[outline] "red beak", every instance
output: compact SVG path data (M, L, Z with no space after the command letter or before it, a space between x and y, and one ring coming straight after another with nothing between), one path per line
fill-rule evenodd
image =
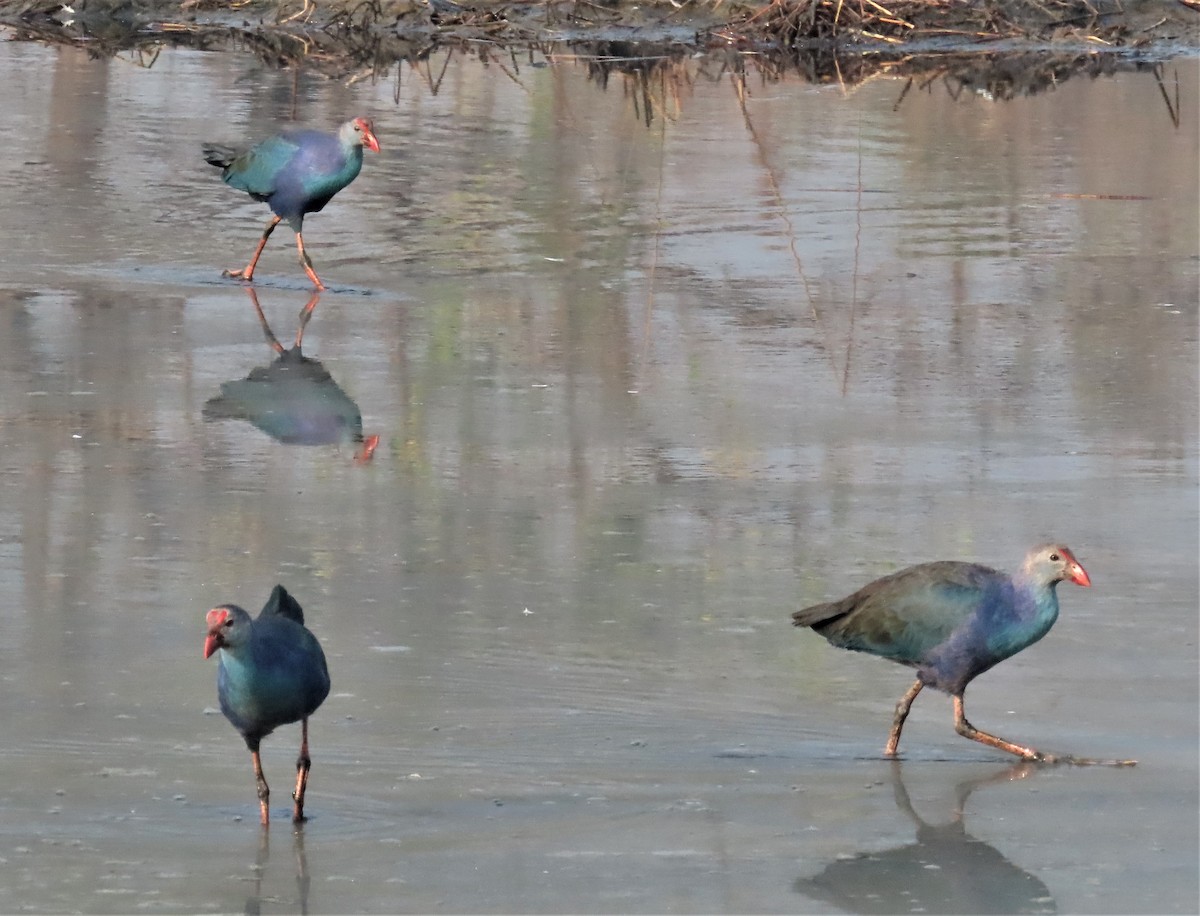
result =
M222 646L223 642L219 633L211 632L206 637L204 649L204 658L207 659L218 649Z
M376 137L370 125L364 125L362 138L364 146L373 152L378 153L380 150L380 146Z
M229 611L223 608L215 608L206 614L206 623L208 627L204 648L204 659L208 658L218 649L224 647L223 628L225 623L230 617Z
M1072 562L1069 568L1070 576L1070 580L1075 584L1085 587L1089 587L1091 582L1087 572L1078 562Z

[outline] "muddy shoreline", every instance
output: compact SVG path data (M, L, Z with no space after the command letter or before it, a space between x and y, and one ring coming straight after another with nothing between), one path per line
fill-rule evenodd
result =
M80 46L99 56L135 51L146 66L163 47L243 50L278 68L302 66L306 71L348 81L385 76L396 63L420 64L439 50L453 49L517 69L527 63L568 59L581 61L602 81L615 72L647 79L669 75L686 80L709 73L748 73L772 78L795 73L810 81L853 85L882 75L924 81L946 77L955 87L1001 99L1037 93L1074 75L1096 75L1145 67L1200 51L1200 5L1194 0L1152 0L1127 11L1117 2L1011 0L1003 5L937 0L838 3L827 0L777 0L767 3L714 3L480 2L462 5L451 0L257 0L237 4L194 0L85 0L67 5L57 0L0 0L0 23L13 39Z

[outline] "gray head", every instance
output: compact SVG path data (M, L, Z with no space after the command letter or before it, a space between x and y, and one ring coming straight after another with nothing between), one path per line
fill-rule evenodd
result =
M203 657L208 658L219 649L235 649L250 639L251 619L245 610L235 605L227 604L210 610L206 616L207 633Z
M363 146L377 154L380 150L380 146L373 130L373 123L367 118L360 117L344 123L339 129L338 135L342 142L348 146Z
M1051 585L1061 581L1068 581L1084 587L1091 586L1090 577L1066 545L1049 543L1037 546L1027 554L1022 567L1022 574L1027 578L1042 585Z

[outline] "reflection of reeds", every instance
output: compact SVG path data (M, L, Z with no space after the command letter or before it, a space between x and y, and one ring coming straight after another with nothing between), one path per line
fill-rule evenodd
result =
M840 381L841 394L846 395L849 386L855 319L858 306L858 286L862 228L861 222L863 189L861 168L862 158L859 152L856 188L856 223L851 294L844 357L839 372L830 323L822 313L823 300L814 289L799 250L798 237L776 168L771 163L767 148L760 137L746 102L747 94L744 74L733 74L732 79L747 135L753 145L771 195L772 209L781 221L798 280L814 327L822 335L822 348L829 358L831 370Z
M592 80L604 88L618 75L639 120L648 125L658 118L675 119L693 82L722 79L728 73L772 82L795 75L813 83L837 83L846 89L881 77L907 79L897 105L912 88L927 89L939 83L955 96L965 91L1000 101L1045 91L1076 75L1094 76L1155 66L1119 55L1097 54L1079 47L1080 40L1102 47L1139 39L1131 19L1100 11L1105 0L1007 0L1003 3L974 4L950 0L769 0L762 2L708 0L705 19L686 40L587 40L588 29L622 22L632 12L591 2L494 3L472 7L445 0L250 0L246 2L186 1L173 12L194 18L183 21L155 20L168 6L154 6L154 0L133 0L136 13L126 17L95 15L80 22L65 18L61 3L50 0L0 0L0 21L7 17L14 38L81 46L97 57L129 52L140 66L151 66L162 46L248 51L272 67L294 69L351 82L388 78L394 66L397 89L405 63L436 93L451 55L464 55L494 66L519 85L520 58L582 63ZM683 8L649 2L647 35L682 17ZM988 50L995 38L1036 39L1037 50ZM1179 108L1163 85L1163 98L1174 122Z
M607 89L612 75L620 75L625 96L633 102L635 116L649 127L657 116L675 121L682 110L682 101L694 79L693 67L689 67L683 49L647 48L625 42L582 42L573 44L571 53L565 55L557 53L552 46L542 49L550 61L576 60L586 66L589 79Z
M1161 64L1157 64L1153 72L1170 117L1174 126L1179 129L1181 123L1180 108L1180 94L1178 73L1174 73L1174 97L1169 93L1163 81Z

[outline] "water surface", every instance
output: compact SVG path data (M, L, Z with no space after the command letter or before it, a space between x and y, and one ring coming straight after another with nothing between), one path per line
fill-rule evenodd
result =
M454 56L437 88L407 68L398 83L329 83L226 54L164 52L152 66L8 42L0 45L9 141L0 169L0 642L6 739L0 751L0 911L855 911L1194 912L1197 898L1197 102L1197 62L1167 65L1183 96L1176 127L1151 72L1063 84L1054 92L1003 104L967 95L876 80L848 95L833 87L699 77L660 91L647 128L642 97L614 75L605 92L571 61L507 72ZM1011 569L1031 544L1052 537L1072 545L1095 586L1059 589L1064 612L1050 636L973 684L968 705L975 724L1052 751L1139 758L1137 769L1027 769L953 734L949 700L922 695L907 726L899 767L879 756L907 671L790 629L789 613L916 561L960 557ZM293 115L318 126L369 112L384 148L349 189L306 225L306 242L326 283L302 342L382 441L370 465L354 464L354 442L285 445L245 420L205 417L205 403L275 359L246 291L218 274L248 258L267 211L223 186L197 154L201 141L260 137ZM214 666L201 658L204 611L229 600L256 611L278 580L298 597L329 656L334 692L312 722L311 822L295 834L284 813L298 730L285 727L263 745L277 821L261 836L248 753L215 708ZM264 254L256 289L271 330L288 346L310 294L284 230Z

